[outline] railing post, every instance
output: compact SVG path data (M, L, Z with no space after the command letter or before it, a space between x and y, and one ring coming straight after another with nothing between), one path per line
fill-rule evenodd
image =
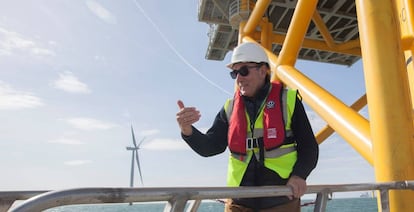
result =
M317 197L315 202L314 211L315 212L324 212L326 209L327 202L328 200L328 196L329 192L325 191L323 191L318 193L317 192Z
M389 202L389 190L387 189L381 189L380 191L380 195L381 211L384 212L388 212L390 211Z
M164 209L164 212L183 212L185 208L186 204L188 200L188 199L187 195L177 195L172 198L173 199L168 200L168 201Z
M186 211L187 212L197 212L198 209L201 203L201 200L198 199L193 201L189 204L189 206Z

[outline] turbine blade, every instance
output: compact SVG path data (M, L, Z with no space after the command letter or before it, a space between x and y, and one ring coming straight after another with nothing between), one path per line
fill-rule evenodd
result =
M139 148L143 142L145 138L146 137L142 138L137 147Z
M136 152L137 150L135 157L136 155L137 166L139 173L142 186L143 184L144 186L143 182L143 179L141 170L140 165L138 153L137 149Z
M133 187L134 181L134 159L135 151L132 151L132 155L131 166L130 181L130 187Z
M134 133L133 127L131 124L131 130L132 136L134 147L138 147L137 146Z

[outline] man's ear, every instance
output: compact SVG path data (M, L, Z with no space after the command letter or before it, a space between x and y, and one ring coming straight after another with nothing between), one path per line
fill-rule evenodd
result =
M269 73L270 73L270 69L264 66L260 67L260 70L261 74L265 76L266 75Z

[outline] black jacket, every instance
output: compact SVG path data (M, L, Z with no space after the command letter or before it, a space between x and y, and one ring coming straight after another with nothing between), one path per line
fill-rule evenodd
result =
M298 158L291 174L306 179L317 164L319 149L301 100L297 99L291 122L291 126L297 146ZM223 107L219 112L216 117L213 124L205 135L193 126L193 134L190 136L181 136L193 150L202 156L207 157L222 153L226 150L228 144L227 137L229 124ZM262 166L254 157L250 162L240 186L253 186L276 185L286 185L287 180L283 179L276 173ZM289 200L285 197L260 198L232 200L235 202L242 205L253 208L266 208L281 204ZM258 111L268 92L270 83L266 83L255 99L243 98L246 108L251 120L254 122Z

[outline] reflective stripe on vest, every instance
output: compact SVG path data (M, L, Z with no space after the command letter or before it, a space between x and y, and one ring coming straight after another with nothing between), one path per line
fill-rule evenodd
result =
M273 150L264 152L264 166L279 174L282 178L287 179L292 171L292 170L297 158L296 143L283 145ZM227 181L228 186L239 186L246 170L249 162L253 155L258 153L259 149L258 148L254 148L247 151L247 156L241 157L238 154L232 153L229 158ZM291 129L291 119L295 107L297 92L296 90L283 89L282 96L282 112L285 125L285 136L289 137L293 136ZM225 102L224 108L228 121L230 119L233 109L233 99L230 99ZM254 135L255 138L262 137L264 130L255 124L255 128L252 133L248 128L247 139ZM264 127L262 123L260 127Z

